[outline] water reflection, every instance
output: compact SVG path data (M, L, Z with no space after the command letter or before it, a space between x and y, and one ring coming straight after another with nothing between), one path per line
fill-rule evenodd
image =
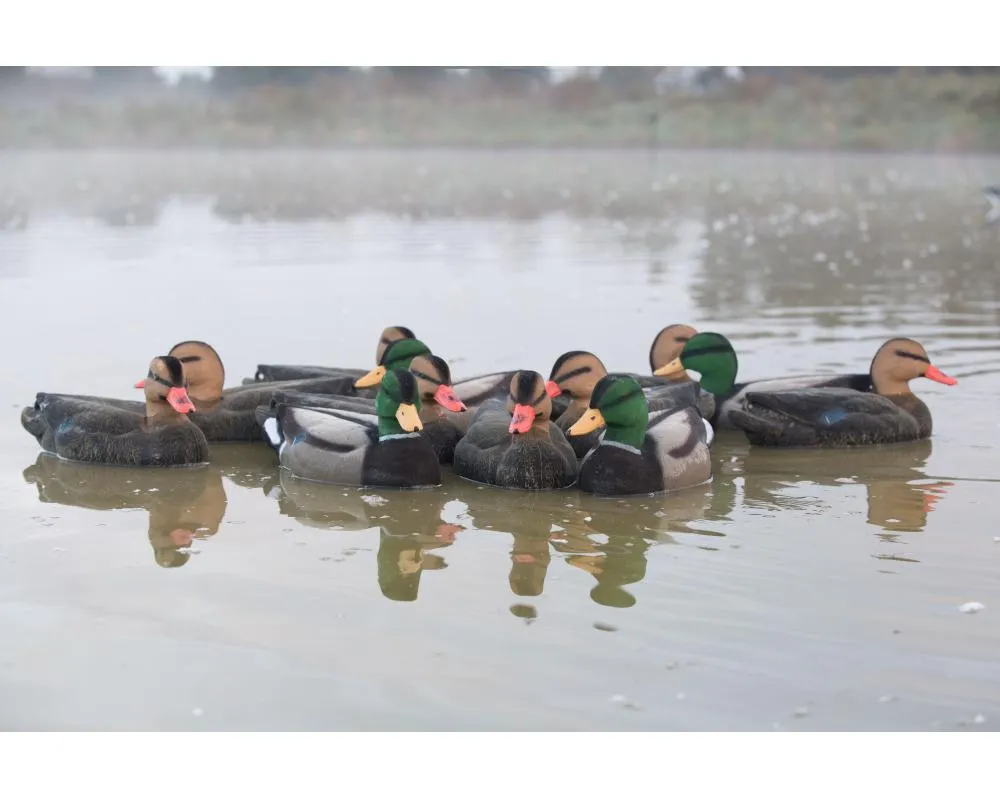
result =
M451 547L461 533L475 531L477 535L496 533L510 536L508 588L517 599L542 596L553 555L562 556L567 564L591 574L597 582L589 596L600 605L630 607L636 598L622 587L638 583L645 577L647 552L652 545L677 543L671 533L699 534L706 537L706 547L723 535L698 525L701 521L726 517L732 512L732 490L709 485L653 498L603 499L573 491L513 495L507 491L486 489L448 475L441 490L423 491L357 490L302 481L281 470L277 484L270 492L281 512L307 526L335 530L379 529L377 561L378 583L384 597L394 600L416 601L423 571L448 568L443 554L430 552ZM518 602L510 611L530 621L538 615L533 605Z
M786 510L797 509L819 513L829 510L814 496L805 497L788 489L807 489L811 485L835 487L864 485L867 498L867 523L878 528L877 535L885 542L897 542L899 533L923 531L927 524L928 516L954 483L926 478L926 465L933 448L932 439L859 449L832 449L823 453L812 449L789 449L781 452L760 448L734 446L731 451L738 458L728 470L731 476L743 475L744 505Z
M691 287L691 301L705 316L720 318L802 315L825 329L868 321L891 327L908 324L920 309L958 314L968 302L995 295L994 270L998 226L983 226L981 183L975 171L989 171L992 159L958 158L953 169L943 171L925 159L893 159L893 169L877 169L869 159L841 156L799 164L768 161L757 156L729 156L727 165L715 157L660 155L651 174L648 158L637 154L524 154L290 153L205 158L197 154L114 154L85 158L31 154L0 156L0 228L22 230L64 212L95 219L110 227L205 227L204 221L276 230L278 225L342 225L350 219L426 221L439 226L453 220L501 220L557 227L557 240L580 239L595 247L644 256L653 287L679 262L698 263L698 279ZM553 246L563 247L545 232L534 238L519 234L495 239L512 268L533 262ZM461 234L434 235L434 243L466 257L475 250ZM356 238L361 231L344 230L334 241Z
M138 469L90 465L65 461L49 454L40 453L35 463L24 470L23 480L36 486L40 502L98 510L145 509L149 515L147 533L155 563L164 568L180 567L189 562L193 541L209 538L218 532L227 508L227 495L221 478L225 476L244 485L264 486L268 475L273 475L273 463L254 456L263 449L235 445L213 451L213 462L207 466L164 470Z
M285 470L280 470L277 485L269 492L277 501L280 512L308 526L336 530L362 530L378 527L377 578L379 587L385 598L396 601L413 601L417 599L423 570L444 570L448 565L443 557L430 551L449 547L466 527L455 520L454 513L447 513L452 498L437 491L359 490L304 481L293 477Z

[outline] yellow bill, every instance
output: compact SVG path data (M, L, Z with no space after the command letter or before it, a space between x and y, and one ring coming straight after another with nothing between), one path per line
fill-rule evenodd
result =
M384 377L387 371L384 366L378 366L357 380L354 385L355 388L367 388L379 385Z
M605 421L600 411L596 409L588 408L580 419L569 428L568 434L572 436L584 435L593 431L605 425Z
M680 358L676 358L664 366L657 368L653 373L655 376L666 377L670 377L683 374L685 370Z
M412 432L422 430L423 426L415 405L411 404L401 404L398 408L395 416L401 427L408 432Z

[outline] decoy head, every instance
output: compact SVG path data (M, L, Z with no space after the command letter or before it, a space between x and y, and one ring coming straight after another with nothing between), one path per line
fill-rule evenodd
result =
M422 341L412 338L402 338L391 342L385 349L375 368L362 377L355 381L354 388L366 388L378 385L387 373L393 370L408 370L413 359L420 355L430 354L430 350Z
M413 359L410 365L410 371L417 380L418 390L423 401L428 402L433 402L453 412L463 412L467 410L465 405L455 392L451 382L450 368L443 358L432 354L418 356Z
M547 422L551 418L552 406L551 399L546 390L546 382L539 373L528 370L522 370L515 373L511 380L506 409L512 416L508 431L512 434L516 433L521 434L527 433L536 424Z
M673 324L664 328L657 334L652 343L649 354L650 369L654 375L679 380L687 377L682 364L677 361L684 347L690 339L697 335L697 330L687 324Z
M595 354L585 351L569 351L558 357L553 366L546 384L546 390L550 397L554 398L564 393L568 394L574 402L587 403L598 381L607 374L606 367Z
M727 338L720 334L712 332L695 333L684 345L679 356L671 362L658 369L656 374L665 376L677 374L687 369L691 369L700 373L700 385L705 391L715 395L721 395L731 390L735 382L738 369L738 361L735 351Z
M386 373L380 382L376 402L376 412L380 422L380 432L385 433L383 422L387 421L391 430L397 425L404 432L410 433L422 430L423 426L419 414L421 406L420 394L416 378L408 370L393 370Z
M135 388L145 389L147 405L167 403L180 414L187 414L196 410L188 395L183 365L177 358L170 356L159 356L151 360L147 377L135 383Z
M225 379L225 373L223 363L216 350L210 345L202 341L190 340L175 344L167 354L178 359L183 365L185 377L190 395L201 402L218 400L222 395Z
M391 343L401 339L416 339L415 335L411 329L403 326L388 326L382 331L376 351L376 364L380 363L385 350Z
M923 377L949 386L957 384L957 379L947 375L932 364L923 346L913 339L898 337L887 340L876 353L871 364L870 371L872 382L876 392L887 395L909 393L909 381L916 378Z
M570 436L585 435L605 425L612 434L617 431L637 431L640 445L645 433L649 415L647 400L638 382L632 377L626 374L611 373L601 379L594 388L588 408L578 420L567 431ZM611 436L615 440L621 440L620 436Z

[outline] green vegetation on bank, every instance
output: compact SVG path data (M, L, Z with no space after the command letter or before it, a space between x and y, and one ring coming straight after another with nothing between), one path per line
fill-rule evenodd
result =
M116 94L94 91L57 91L0 95L0 148L174 147L219 148L367 146L721 148L747 149L954 152L1000 152L1000 78L995 74L966 75L904 70L892 75L860 75L842 79L802 76L792 79L758 75L700 93L621 89L585 77L557 84L502 88L474 84L413 86L384 81L347 81L332 77L304 85L267 85L222 92L209 86L145 87Z

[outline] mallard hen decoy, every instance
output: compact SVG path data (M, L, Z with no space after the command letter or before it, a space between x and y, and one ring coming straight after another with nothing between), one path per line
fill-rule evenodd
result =
M147 377L135 385L145 390L145 406L139 411L104 402L102 398L83 399L39 392L33 407L22 409L21 419L23 427L36 438L42 448L68 460L123 466L172 466L202 464L208 460L208 444L203 432L189 421L188 415L196 409L188 396L182 363L172 356L159 356L151 360Z
M900 442L928 438L932 432L932 416L926 404L914 395L909 385L910 380L922 377L950 386L957 384L957 380L945 374L931 363L923 346L910 338L892 338L885 342L876 353L870 367L870 389L836 388L817 388L771 391L752 389L744 393L741 408L730 411L732 422L745 433L752 444L767 446L853 446Z
M576 480L577 459L561 430L550 422L551 400L546 391L544 379L536 371L520 370L512 378L506 403L499 400L488 400L475 414L467 432L454 449L454 472L467 479L504 488L538 491L568 487Z

